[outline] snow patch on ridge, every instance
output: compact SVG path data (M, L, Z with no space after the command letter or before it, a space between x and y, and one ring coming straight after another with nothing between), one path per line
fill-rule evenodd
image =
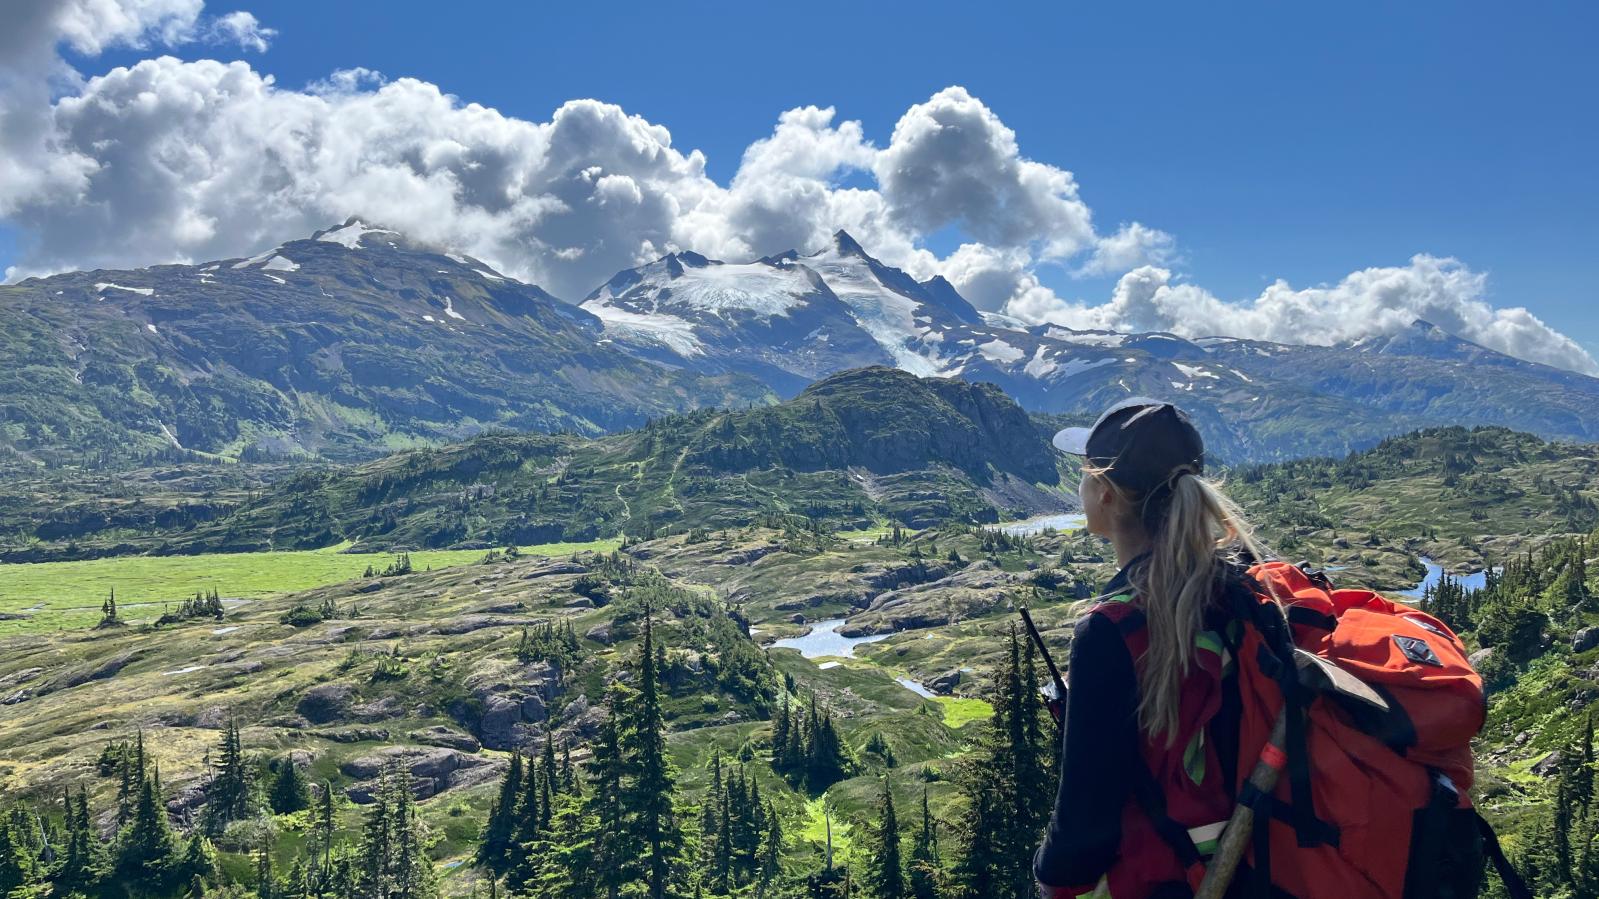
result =
M129 287L109 282L99 282L94 285L96 292L103 294L106 289L114 289L133 293L148 297L153 296L155 292L153 288L139 288Z
M1219 376L1214 373L1204 369L1175 362L1171 363L1185 375L1190 378L1201 377L1215 379L1219 380Z
M397 234L392 230L370 227L358 220L353 220L348 224L329 230L317 236L317 240L340 244L348 249L355 250L362 248L361 240L365 235L374 233L391 234Z
M262 264L261 268L265 270L289 272L297 271L300 267L300 265L281 255L274 254Z
M996 338L977 346L978 352L985 358L993 362L1004 364L1014 363L1024 357L1025 352L1001 339Z
M694 332L693 324L671 315L630 312L602 302L590 301L580 307L601 319L607 331L614 331L626 336L648 340L664 345L679 355L686 357L704 354L703 344Z

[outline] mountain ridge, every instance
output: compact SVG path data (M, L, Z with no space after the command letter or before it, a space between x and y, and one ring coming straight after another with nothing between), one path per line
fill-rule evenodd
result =
M0 380L6 443L19 458L41 458L132 446L146 453L171 448L235 458L251 451L345 459L368 457L406 445L452 440L493 427L595 433L640 423L649 415L710 404L762 401L767 389L749 380L665 368L603 341L599 320L537 288L503 276L480 261L410 243L400 235L354 220L252 257L136 270L69 273L0 287L0 357L9 373Z
M1293 345L1235 337L1185 338L1166 333L1125 334L1028 323L973 307L945 278L921 281L876 259L844 230L815 252L788 251L748 262L722 262L684 249L617 273L575 305L503 274L484 263L355 219L247 258L134 270L69 273L0 287L0 436L12 460L68 465L85 454L138 457L175 449L230 458L301 456L348 461L499 429L596 434L636 426L651 416L700 407L772 403L838 371L887 364L918 375L993 383L1032 412L1074 420L1131 394L1178 401L1193 413L1217 458L1246 463L1349 451L1416 428L1457 424L1503 426L1561 439L1599 440L1599 379L1505 356L1422 322L1403 332L1330 346Z

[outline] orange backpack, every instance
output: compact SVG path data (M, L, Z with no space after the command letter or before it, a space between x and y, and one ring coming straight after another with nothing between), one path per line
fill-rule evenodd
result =
M1486 720L1483 682L1467 660L1464 644L1435 617L1366 590L1334 589L1321 573L1274 560L1249 568L1248 589L1227 590L1229 610L1242 625L1203 635L1225 643L1222 667L1199 665L1184 684L1183 702L1219 693L1220 678L1235 677L1240 727L1234 783L1195 785L1193 735L1206 726L1207 712L1184 711L1185 729L1169 749L1152 740L1144 749L1145 783L1124 820L1122 858L1107 877L1112 896L1169 895L1172 879L1197 889L1210 846L1195 841L1214 828L1216 801L1249 803L1255 808L1255 828L1245 870L1229 895L1318 899L1464 899L1478 894L1486 858L1492 859L1512 897L1531 896L1501 852L1492 831L1473 808L1468 793L1474 777L1471 742ZM1269 748L1268 736L1288 703L1285 774L1270 795L1259 795L1247 782L1252 761ZM1147 645L1141 614L1125 603L1106 603L1094 611L1116 620L1136 662ZM1340 690L1346 672L1371 689ZM1215 754L1200 738L1201 757Z

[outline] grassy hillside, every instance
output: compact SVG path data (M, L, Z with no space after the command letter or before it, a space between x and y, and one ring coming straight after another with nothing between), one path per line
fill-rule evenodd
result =
M1239 469L1229 475L1227 484L1283 556L1343 568L1347 579L1393 589L1418 582L1425 572L1415 560L1423 555L1459 572L1479 570L1561 534L1585 533L1599 524L1599 446L1551 442L1499 428L1446 428L1426 430L1384 441L1375 448L1340 459L1311 459Z

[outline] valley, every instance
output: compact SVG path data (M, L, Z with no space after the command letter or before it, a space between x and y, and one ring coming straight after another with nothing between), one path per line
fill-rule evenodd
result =
M207 819L218 743L235 724L260 798L236 819L205 827L222 871L250 883L265 851L275 872L320 870L303 853L322 838L355 853L386 782L405 776L432 874L446 895L482 894L490 882L542 896L532 879L576 876L553 860L534 870L478 862L508 770L552 746L579 772L597 764L613 719L637 736L643 629L651 627L660 734L671 760L685 885L717 827L780 826L776 869L763 874L758 848L733 851L736 889L797 889L824 871L831 827L835 871L868 870L886 784L907 823L924 802L942 848L939 875L954 885L974 825L972 796L997 745L991 715L1018 699L1003 694L1017 605L1029 605L1057 658L1065 660L1077 606L1114 572L1106 543L1074 529L1070 472L1045 451L1048 432L997 394L871 368L823 383L784 405L734 413L693 412L590 444L572 436L496 435L349 467L262 474L209 521L78 534L80 560L0 563L1 612L48 593L50 604L0 637L0 793L48 811L63 791L83 789L99 821L116 804L117 778L104 775L106 746L140 738L171 822L188 829ZM1479 750L1481 803L1519 856L1535 859L1583 738L1584 709L1599 695L1596 582L1582 562L1596 554L1599 450L1493 428L1416 431L1352 456L1233 468L1224 478L1273 547L1326 568L1336 581L1404 592L1430 576L1424 558L1452 573L1504 568L1468 603L1453 578L1436 575L1421 602L1449 618L1480 649L1496 694ZM775 722L813 704L838 742L834 774L785 766ZM273 813L264 793L288 765L334 798L329 837L309 812ZM504 550L507 516L528 507L593 530L549 534L591 540ZM568 822L528 836L539 846L583 846L592 799L557 789L545 805ZM761 812L722 820L701 813L734 783L759 792ZM225 533L267 535L274 552L218 553ZM915 443L907 422L939 417L958 441ZM214 588L220 604L155 622L185 599ZM117 590L117 622L102 622L101 591ZM37 534L6 552L41 554ZM13 504L11 521L39 514Z

